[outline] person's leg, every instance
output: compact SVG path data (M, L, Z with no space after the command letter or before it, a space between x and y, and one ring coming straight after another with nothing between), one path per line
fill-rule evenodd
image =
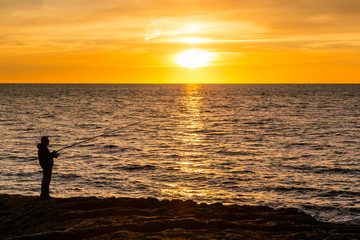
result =
M51 179L52 168L44 168L43 171L43 176L41 188L41 193L40 198L42 199L46 199L50 198L49 193L49 186Z

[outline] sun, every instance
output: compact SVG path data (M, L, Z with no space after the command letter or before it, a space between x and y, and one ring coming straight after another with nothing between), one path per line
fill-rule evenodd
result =
M177 64L183 67L192 68L196 68L208 66L210 61L214 59L213 58L214 54L212 53L207 52L203 50L195 49L190 49L192 50L188 50L181 53L176 56L175 60Z

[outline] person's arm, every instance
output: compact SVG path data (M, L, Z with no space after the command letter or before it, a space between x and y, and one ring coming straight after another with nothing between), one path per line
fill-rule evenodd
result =
M57 158L60 154L56 151L52 151L51 156L53 158Z

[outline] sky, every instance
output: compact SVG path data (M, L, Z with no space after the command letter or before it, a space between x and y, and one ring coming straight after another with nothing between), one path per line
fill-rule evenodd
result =
M0 0L0 83L360 83L360 0L185 0L50 0ZM192 49L201 50L212 55L207 65L197 68L190 68L179 65L176 61L176 57L183 52Z

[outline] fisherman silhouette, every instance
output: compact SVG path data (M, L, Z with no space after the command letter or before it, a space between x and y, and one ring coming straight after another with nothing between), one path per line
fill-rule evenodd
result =
M48 137L44 136L41 139L41 144L40 142L37 146L38 150L38 154L40 165L43 171L43 175L41 187L41 192L40 199L50 199L49 188L53 166L53 158L57 158L59 155L56 151L52 151L50 154L50 152L47 146L48 146L50 141L49 141Z

